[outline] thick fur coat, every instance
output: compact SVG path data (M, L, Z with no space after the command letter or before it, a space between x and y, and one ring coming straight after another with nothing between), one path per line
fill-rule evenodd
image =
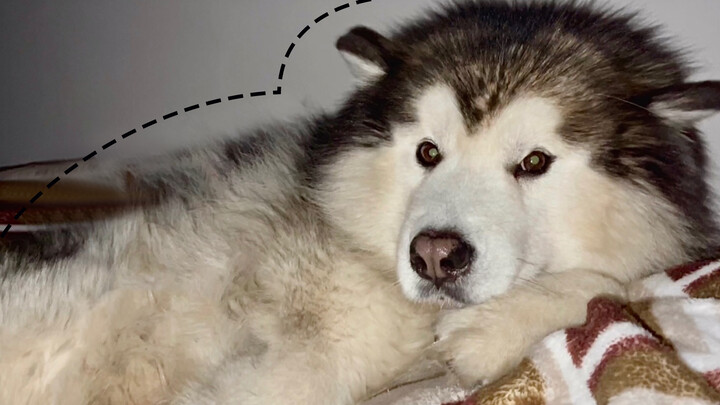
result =
M360 81L357 89L337 112L260 130L241 138L171 155L152 165L116 165L104 175L146 204L121 217L50 238L66 253L61 256L8 252L0 258L0 403L183 404L351 404L383 387L412 364L428 355L439 355L466 385L492 380L517 363L532 344L551 331L583 321L587 301L598 294L624 295L622 284L657 269L713 255L718 241L717 225L711 214L704 147L695 122L720 109L720 86L717 82L687 83L688 69L677 53L629 16L576 3L476 1L451 6L407 25L387 37L359 26L336 43ZM428 276L413 260L412 241L427 231L450 230L473 251L450 281ZM441 306L454 308L437 318Z

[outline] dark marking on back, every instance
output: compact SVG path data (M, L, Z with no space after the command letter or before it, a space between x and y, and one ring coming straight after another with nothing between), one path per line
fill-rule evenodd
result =
M41 268L30 264L52 263L71 258L78 254L84 246L88 233L86 228L82 226L70 226L66 229L13 233L0 241L0 254L9 255L15 258L20 265L9 270L15 272L23 272L33 268Z
M222 150L222 156L225 160L226 163L230 163L233 166L239 167L248 164L263 154L266 147L268 136L264 136L256 135L257 136L239 138L230 140L224 143Z

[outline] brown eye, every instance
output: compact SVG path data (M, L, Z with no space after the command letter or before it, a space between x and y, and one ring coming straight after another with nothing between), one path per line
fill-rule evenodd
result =
M416 154L417 161L424 167L428 168L436 166L442 160L442 156L438 147L432 142L428 141L424 141L418 146Z
M540 175L546 172L552 160L552 158L546 154L540 151L533 151L522 160L516 171L516 176L529 175Z

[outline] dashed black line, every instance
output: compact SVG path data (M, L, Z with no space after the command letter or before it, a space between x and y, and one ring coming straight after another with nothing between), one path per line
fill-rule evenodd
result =
M291 43L286 52L284 56L286 57L284 58L289 58L293 49L294 49L295 45L295 43Z
M102 149L105 150L117 143L115 139L112 139L112 140L103 145L102 144Z
M336 13L351 7L351 3L344 3L332 9ZM64 170L64 174L68 175L79 167L77 161ZM297 44L291 42L284 55L285 58L289 58ZM193 111L201 108L199 103L182 108L185 113ZM263 90L249 93L251 98L266 96L268 92ZM331 15L327 12L324 12L312 21L317 24ZM56 177L46 185L46 189L51 189L56 184L61 181L61 177ZM222 103L222 98L216 98L205 102L206 107L217 104ZM163 121L179 115L178 109L162 116ZM283 80L286 68L286 64L282 62L278 76L278 80ZM137 133L137 129L131 129L121 135L121 139L125 139ZM103 151L118 143L116 139L113 139L101 146ZM228 101L238 100L244 98L244 94L238 93L227 97ZM141 125L142 129L146 129L158 123L156 118ZM310 30L310 26L307 25L296 35L299 40ZM33 205L37 200L43 196L43 192L40 191L28 201ZM97 155L97 151L94 150L81 159L86 162ZM0 238L4 238L8 233L12 226L8 223L0 234ZM26 212L26 207L22 207L13 218L18 221L22 215ZM275 90L271 90L273 95L282 95L282 86L277 86ZM355 3L359 5L371 2L373 0L357 0Z
M320 22L324 19L328 17L330 13L326 12L316 18L314 21L316 24Z
M300 39L310 30L310 26L308 25L306 25L300 32L297 36L298 39Z
M134 134L137 132L135 129L133 129L125 133L121 136L124 140L125 139Z
M51 181L51 182L46 185L46 188L50 189L51 188L60 181L60 178L58 177L57 177Z
M75 163L72 165L63 172L67 175L71 173L73 171L79 166L77 165L79 164Z
M41 192L40 190L35 196L30 199L30 203L32 204L36 202L43 194L42 190Z
M95 151L93 151L87 155L81 159L86 162L91 159L98 154L97 153L96 151Z
M174 117L178 116L178 112L177 111L173 111L173 112L163 115L163 120L167 120Z
M142 128L145 129L154 125L158 122L156 121L158 120L154 119L142 125Z

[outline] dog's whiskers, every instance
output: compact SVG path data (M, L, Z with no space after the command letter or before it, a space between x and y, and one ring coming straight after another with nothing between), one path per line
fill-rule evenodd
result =
M550 295L558 295L557 292L541 284L534 280L523 277L518 276L517 279L519 285L522 285L535 290L539 292L544 293Z
M625 103L648 112L652 114L655 114L651 110L638 104L622 98L615 96L607 94L601 93L599 93L599 95L612 99Z
M532 262L526 259L522 258L516 257L516 261L517 260L523 263L535 266L539 266L539 264L534 262Z

